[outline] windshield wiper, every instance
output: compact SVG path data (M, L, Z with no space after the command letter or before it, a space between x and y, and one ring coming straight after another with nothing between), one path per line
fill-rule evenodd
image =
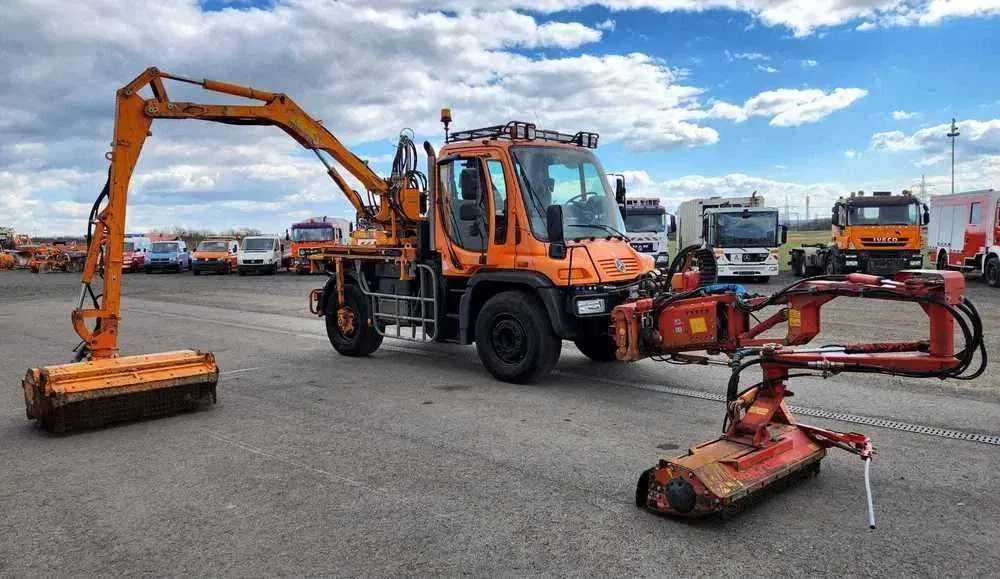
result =
M521 179L524 184L536 210L539 216L544 220L546 219L546 209L534 191L529 179L525 172L522 164L515 153L512 153L512 156L518 169Z
M627 236L616 229L610 226L603 224L565 224L569 227L594 228L598 228L607 231L611 233L615 236L617 236L626 241L628 238Z

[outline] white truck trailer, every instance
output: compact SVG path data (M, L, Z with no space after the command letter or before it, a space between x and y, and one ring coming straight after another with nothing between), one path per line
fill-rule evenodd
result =
M714 250L718 278L735 277L766 281L772 276L779 275L779 248L785 241L787 229L779 224L779 213L777 209L764 207L764 198L755 194L747 197L723 197L719 196L689 200L680 204L677 214L678 223L678 249L693 245L705 245Z
M629 238L630 245L637 251L650 256L654 258L656 267L661 268L669 267L670 259L668 248L668 237L676 230L676 223L673 215L669 215L656 197L625 198L625 204L618 204L625 224L625 232Z

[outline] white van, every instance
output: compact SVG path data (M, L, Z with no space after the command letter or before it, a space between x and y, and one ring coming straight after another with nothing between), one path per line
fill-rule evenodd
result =
M251 236L243 238L237 256L237 267L239 276L244 276L247 272L252 271L276 274L283 266L284 249L283 242L278 236L270 235L262 235L260 236Z

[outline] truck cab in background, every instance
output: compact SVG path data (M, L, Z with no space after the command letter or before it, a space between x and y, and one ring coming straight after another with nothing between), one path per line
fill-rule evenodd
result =
M755 194L748 197L733 197L725 198L720 196L684 201L678 208L679 229L678 234L678 250L691 245L705 245L714 251L718 278L734 277L765 282L779 273L779 247L785 243L787 229L779 223L778 209L764 207L764 199Z
M657 268L667 268L670 264L670 258L668 248L669 235L673 234L676 229L676 221L674 215L669 215L656 197L639 197L631 198L627 197L619 206L624 220L625 230L631 246L638 252L653 257Z
M353 224L349 220L324 216L320 218L311 218L292 225L290 231L286 235L286 239L291 245L291 260L290 269L298 274L318 273L313 264L318 263L311 260L308 256L321 252L323 248L344 244L353 228Z
M185 241L178 239L152 242L145 261L144 269L147 274L156 271L173 271L179 273L190 268L190 258Z
M989 286L1000 287L1000 192L991 189L946 195L934 196L931 200L928 234L929 257L939 270L955 269L967 272L981 273Z
M929 218L926 207L907 190L898 195L893 195L889 192L875 192L870 197L858 192L841 198L833 205L831 218L832 242L828 244L806 245L790 251L790 265L797 276L813 275L821 273L832 274L859 272L888 276L904 269L919 269L922 265L923 229Z

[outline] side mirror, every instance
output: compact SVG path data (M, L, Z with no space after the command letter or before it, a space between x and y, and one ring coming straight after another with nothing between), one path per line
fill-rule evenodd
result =
M616 183L615 194L616 202L620 205L624 205L626 198L626 189L624 179L621 177L616 177Z
M703 241L707 242L709 234L709 223L707 218L702 220L702 224L701 237Z
M840 217L839 209L836 205L832 210L831 219L831 224L836 227L841 227L841 225L839 217Z
M677 229L676 218L674 215L670 215L669 218L668 235L672 235L676 234Z
M784 245L787 241L787 235L788 229L787 225L779 225L779 246Z
M930 221L930 217L929 210L926 204L923 207L922 221L922 225L926 226L928 225Z
M286 229L285 238L286 241L290 241L291 240L290 233L288 229Z
M562 259L566 254L564 231L564 226L563 209L561 205L548 205L546 212L546 230L549 243L549 257L555 259Z

